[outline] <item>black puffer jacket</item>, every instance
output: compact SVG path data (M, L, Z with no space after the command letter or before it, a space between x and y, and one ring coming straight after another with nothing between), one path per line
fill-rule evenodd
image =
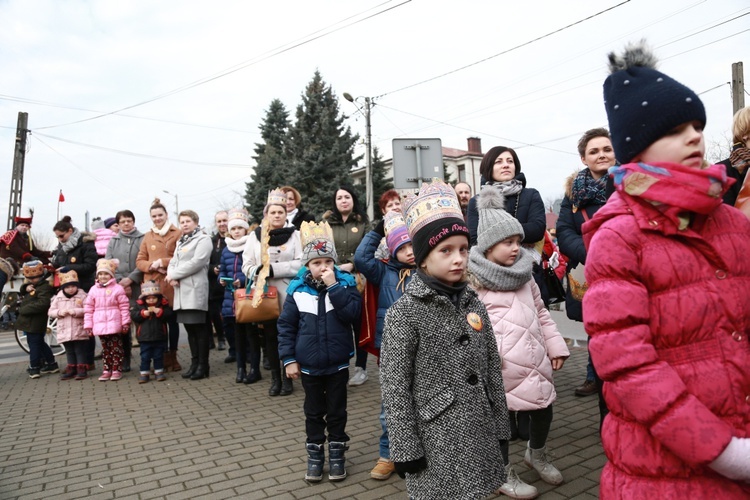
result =
M136 305L131 312L131 318L137 326L136 334L140 342L147 342L166 341L168 336L168 329L167 324L174 312L166 299L162 297L158 307L163 310L158 317L152 314L148 318L144 317L143 312L149 309L142 299L137 300Z
M524 187L518 195L507 196L505 202L505 210L514 216L522 225L525 235L523 243L533 244L543 239L546 228L546 219L544 203L538 191L532 188L527 188L524 174L520 173L514 178L521 181ZM467 212L467 223L470 235L470 242L472 246L476 244L477 236L478 217L477 202L478 194L470 199Z
M82 232L78 243L68 253L64 252L62 244L58 245L57 249L54 253L50 263L57 269L64 267L76 271L82 289L87 292L95 284L96 266L96 262L100 258L95 247L96 234L88 232Z
M565 190L565 195L562 202L556 226L557 243L561 253L568 258L566 275L580 263L586 264L586 249L583 242L582 233L582 226L586 221L582 212L585 211L589 219L593 218L595 213L605 204L591 204L582 206L573 214L571 198L573 181L579 173L574 173L566 179ZM566 294L566 312L569 319L582 322L582 302L572 297L569 285ZM611 177L607 180L607 199L614 191L614 186Z

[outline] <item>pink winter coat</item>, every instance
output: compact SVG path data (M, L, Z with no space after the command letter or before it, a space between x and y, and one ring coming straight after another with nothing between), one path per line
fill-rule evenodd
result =
M565 342L544 304L538 287L532 278L516 291L496 291L481 289L477 291L479 299L484 303L491 321L502 362L502 373L508 409L512 411L525 411L546 408L555 401L556 397L551 360L558 357L567 358L570 354Z
M48 316L52 318L58 318L57 323L57 341L64 342L80 340L88 340L89 336L84 330L84 305L87 295L80 287L74 296L69 298L65 296L62 290L57 293L51 302L51 306L48 312ZM59 315L61 311L65 311L65 315L61 317Z
M129 301L124 288L113 279L103 285L97 282L89 291L84 307L84 328L93 330L93 334L97 336L105 335L120 334L126 325L130 325Z
M721 204L707 216L696 214L690 226L683 231L651 204L617 192L582 229L587 250L586 273L589 288L584 297L584 325L591 338L590 351L597 373L604 381L604 395L610 411L603 424L602 441L609 462L605 465L600 482L600 498L665 499L709 498L722 499L750 499L750 484L728 480L707 467L727 446L732 436L750 437L750 221L736 209ZM692 196L687 189L679 196Z
M111 230L107 228L99 228L93 231L96 235L96 238L94 242L97 253L100 257L105 257L109 242L116 233Z

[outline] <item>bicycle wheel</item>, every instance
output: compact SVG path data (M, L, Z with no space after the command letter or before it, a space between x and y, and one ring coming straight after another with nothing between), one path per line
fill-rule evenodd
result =
M48 318L47 329L45 336L45 341L50 347L54 356L58 356L65 353L65 346L57 341L57 318ZM31 352L29 350L28 341L25 332L16 329L15 332L16 340L21 349L27 353Z

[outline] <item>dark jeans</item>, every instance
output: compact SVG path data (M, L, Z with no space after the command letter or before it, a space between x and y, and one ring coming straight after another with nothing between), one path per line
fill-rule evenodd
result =
M304 409L306 420L306 427L307 443L322 444L326 441L326 428L328 429L328 442L347 442L349 438L345 431L347 420L347 384L349 376L348 368L329 375L314 376L301 373L301 380L305 392Z
M211 332L211 327L216 333L218 341L225 341L225 334L221 314L222 300L218 301L209 301L207 316L207 323L209 327L209 332Z
M236 356L235 326L235 317L222 317L222 325L225 337L227 342L229 346L228 351L228 356Z
M45 341L45 333L39 333L25 332L29 348L30 362L30 367L36 369L41 369L43 364L50 365L56 362L50 347Z
M249 360L251 370L258 372L260 368L260 337L258 325L251 323L234 323L237 364L237 368L245 368Z
M88 364L88 359L89 339L85 340L78 340L63 342L63 344L66 350L67 364L74 366L80 364Z
M140 371L142 373L149 373L151 362L153 360L154 372L163 372L164 368L164 353L167 346L165 341L148 341L140 343L140 352L141 356Z
M529 435L529 447L533 449L542 449L546 444L553 417L553 408L551 405L543 409L520 412L526 414L530 418ZM508 441L501 441L501 452L505 464L508 464L508 452L509 446Z

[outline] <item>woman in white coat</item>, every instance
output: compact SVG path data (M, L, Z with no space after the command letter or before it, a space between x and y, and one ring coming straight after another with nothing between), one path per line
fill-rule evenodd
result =
M267 248L268 262L268 276L267 285L277 287L281 309L285 301L287 288L302 266L301 261L302 250L299 233L293 225L287 223L286 194L280 190L274 190L269 193L262 224L250 234L244 250L242 270L248 281L255 281L263 268L262 247ZM292 380L284 376L282 382L281 369L278 351L278 336L276 320L262 323L265 340L266 352L271 366L272 382L269 392L269 396L288 395L293 392ZM267 231L268 243L264 246L263 241Z
M208 308L208 279L207 274L212 245L210 238L199 227L199 215L190 209L180 212L178 220L182 235L178 242L173 256L168 265L166 279L174 289L173 308L176 314L177 321L185 326L191 351L191 364L189 369L181 375L185 379L198 380L209 376L209 332L206 320Z

